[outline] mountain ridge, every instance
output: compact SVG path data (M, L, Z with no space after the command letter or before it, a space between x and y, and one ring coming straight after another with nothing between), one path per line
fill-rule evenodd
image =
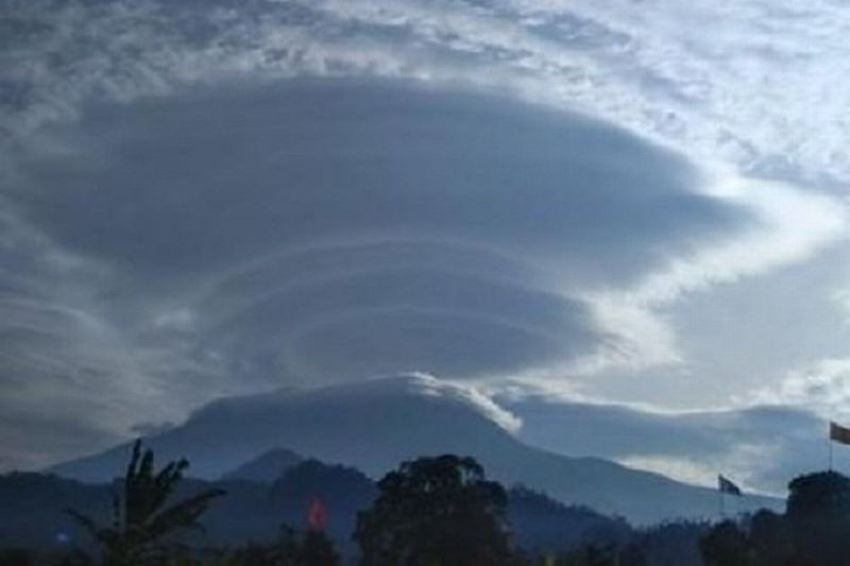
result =
M716 490L684 484L655 473L631 469L603 459L590 457L573 458L526 445L510 432L510 413L476 396L470 389L442 382L431 377L414 374L338 386L220 399L197 411L182 425L145 440L161 459L173 459L185 456L192 462L191 474L212 480L271 449L283 446L306 457L357 468L376 479L405 460L446 453L469 455L480 461L491 477L508 485L519 483L545 493L566 504L584 505L603 513L622 516L639 525L675 518L711 518L717 514ZM130 444L125 444L101 453L55 466L50 470L60 475L86 481L103 481L123 469ZM763 506L778 508L779 502L768 498L753 497L744 502L747 509Z

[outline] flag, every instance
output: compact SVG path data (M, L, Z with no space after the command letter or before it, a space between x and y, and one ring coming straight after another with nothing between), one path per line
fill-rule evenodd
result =
M844 427L835 423L831 421L830 426L829 436L830 440L846 445L850 445L850 428Z
M310 502L307 513L307 521L309 530L314 531L324 531L327 525L327 511L321 500L317 497L313 497Z
M730 494L730 495L739 496L739 497L743 495L741 490L738 486L728 479L722 475L718 475L718 488L721 493Z

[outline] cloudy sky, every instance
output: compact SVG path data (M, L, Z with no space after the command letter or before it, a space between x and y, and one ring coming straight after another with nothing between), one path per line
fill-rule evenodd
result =
M789 475L825 455L823 418L850 419L850 214L845 186L850 178L847 118L850 10L833 2L625 0L248 0L242 1L0 0L0 470L44 466L180 420L191 410L220 395L350 381L409 371L425 372L487 393L524 423L517 434L552 449L601 455L696 482L709 482L720 465L755 489L780 491Z

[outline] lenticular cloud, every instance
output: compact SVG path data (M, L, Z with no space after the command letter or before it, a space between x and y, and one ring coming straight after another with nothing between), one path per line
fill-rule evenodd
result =
M111 289L101 302L110 318L124 320L134 343L171 332L180 350L200 367L211 365L246 382L263 383L346 379L407 371L425 371L454 378L503 376L567 361L604 338L577 292L603 282L634 280L675 253L741 221L742 215L692 191L699 178L682 160L604 125L479 95L424 93L412 87L310 81L285 86L210 92L99 110L72 130L61 133L73 154L40 159L26 173L31 188L15 202L48 236L103 269L100 282Z
M91 432L29 448L19 441L12 458L30 463L129 431L134 423L175 420L211 396L286 384L350 380L418 370L451 379L480 380L516 376L592 379L612 367L647 369L692 362L669 318L658 313L690 294L809 261L846 234L846 208L833 188L849 176L841 86L833 78L846 63L840 49L848 19L842 10L821 2L806 10L753 0L726 7L699 1L686 9L665 0L624 3L348 1L142 2L33 0L1 3L5 64L0 73L0 399L0 435L14 440L70 422ZM735 331L723 334L723 354L741 347Z

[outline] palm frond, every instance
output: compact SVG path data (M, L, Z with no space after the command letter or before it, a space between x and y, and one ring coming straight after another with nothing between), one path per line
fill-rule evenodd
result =
M210 502L217 497L223 496L226 492L220 489L210 489L186 499L169 507L156 515L147 526L147 530L152 540L156 540L167 533L180 528L202 528L197 521L198 517L203 514Z

